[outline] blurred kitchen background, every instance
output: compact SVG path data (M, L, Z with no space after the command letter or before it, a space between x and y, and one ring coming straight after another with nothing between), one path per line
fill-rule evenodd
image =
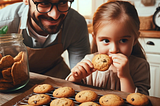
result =
M151 89L149 90L150 94L150 96L160 97L160 30L157 30L153 22L153 16L157 8L160 7L160 0L122 0L124 1L128 1L132 3L135 7L137 10L140 20L141 24L140 25L140 30L141 36L139 39L139 40L143 47L146 53L147 59L150 65L151 79ZM92 34L91 36L92 30L92 17L97 8L102 4L111 0L74 0L73 4L72 2L72 7L85 17L88 27L90 42L92 42ZM4 8L4 7L13 3L19 2L24 0L0 0L0 9ZM68 55L67 51L62 54L62 55L64 58L69 67L68 57Z

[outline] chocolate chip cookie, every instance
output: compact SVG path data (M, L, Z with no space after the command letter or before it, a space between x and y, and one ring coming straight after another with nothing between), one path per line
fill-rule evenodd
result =
M74 106L74 104L73 100L66 98L56 98L58 99L54 99L50 104L50 106Z
M149 100L147 96L143 94L139 93L132 93L128 95L126 99L128 103L129 103L133 105L144 106L148 104L149 102Z
M63 98L70 97L75 95L75 90L71 87L60 87L54 90L56 91L53 92L53 96L59 98Z
M33 92L43 94L41 93L46 93L51 91L55 89L54 88L52 85L48 84L41 84L37 86L33 89Z
M120 106L124 104L124 100L119 96L114 94L105 94L107 95L103 95L99 100L99 103L103 106Z
M94 91L88 90L84 90L79 92L78 92L75 97L75 100L81 103L84 102L95 101L98 97L98 96Z
M100 105L94 102L84 102L79 105L80 106L100 106Z
M94 68L100 71L105 71L109 68L112 63L112 61L110 57L108 55L104 54L98 54L93 57L92 62L94 66Z
M51 97L49 95L43 94L38 94L34 95L30 97L29 96L28 103L30 105L37 105L35 106L39 105L37 106L47 104L51 101Z

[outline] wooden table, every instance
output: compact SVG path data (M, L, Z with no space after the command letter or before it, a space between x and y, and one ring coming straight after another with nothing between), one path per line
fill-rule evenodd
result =
M120 91L106 90L98 88L91 87L79 85L77 84L75 84L71 82L61 79L50 77L43 75L38 74L30 72L30 80L28 84L23 88L17 91L9 93L0 93L0 106L11 106L11 104L9 103L11 103L15 104L19 98L20 99L24 97L23 96L25 97L28 92L32 90L34 85L35 87L35 84L39 84L46 80L48 78L52 80L50 81L54 87L69 86L70 86L74 89L79 91L83 90L88 89L95 91L97 94L102 95L110 93L118 95L122 97L122 98L126 98L128 94L129 93L122 92ZM153 106L159 106L160 104L160 98L159 98L148 96L148 97L150 100Z

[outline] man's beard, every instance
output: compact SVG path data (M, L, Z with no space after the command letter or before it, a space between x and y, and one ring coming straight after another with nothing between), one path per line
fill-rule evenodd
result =
M60 29L64 21L65 17L64 13L63 15L62 13L59 18L56 20L50 17L47 17L43 15L38 16L38 21L36 18L34 14L34 12L31 16L31 17L34 21L44 32L49 34L53 34L57 33ZM51 21L55 21L60 20L60 23L58 25L54 25L46 26L42 24L41 19L45 19L46 21L46 19Z

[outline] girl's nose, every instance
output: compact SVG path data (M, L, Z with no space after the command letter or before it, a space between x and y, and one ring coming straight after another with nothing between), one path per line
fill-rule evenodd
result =
M109 50L110 53L113 54L118 53L120 51L119 48L118 44L114 43L112 44L111 45L111 46Z
M56 20L59 18L60 14L60 12L58 11L56 6L53 6L52 10L49 12L48 11L48 16L49 16Z

